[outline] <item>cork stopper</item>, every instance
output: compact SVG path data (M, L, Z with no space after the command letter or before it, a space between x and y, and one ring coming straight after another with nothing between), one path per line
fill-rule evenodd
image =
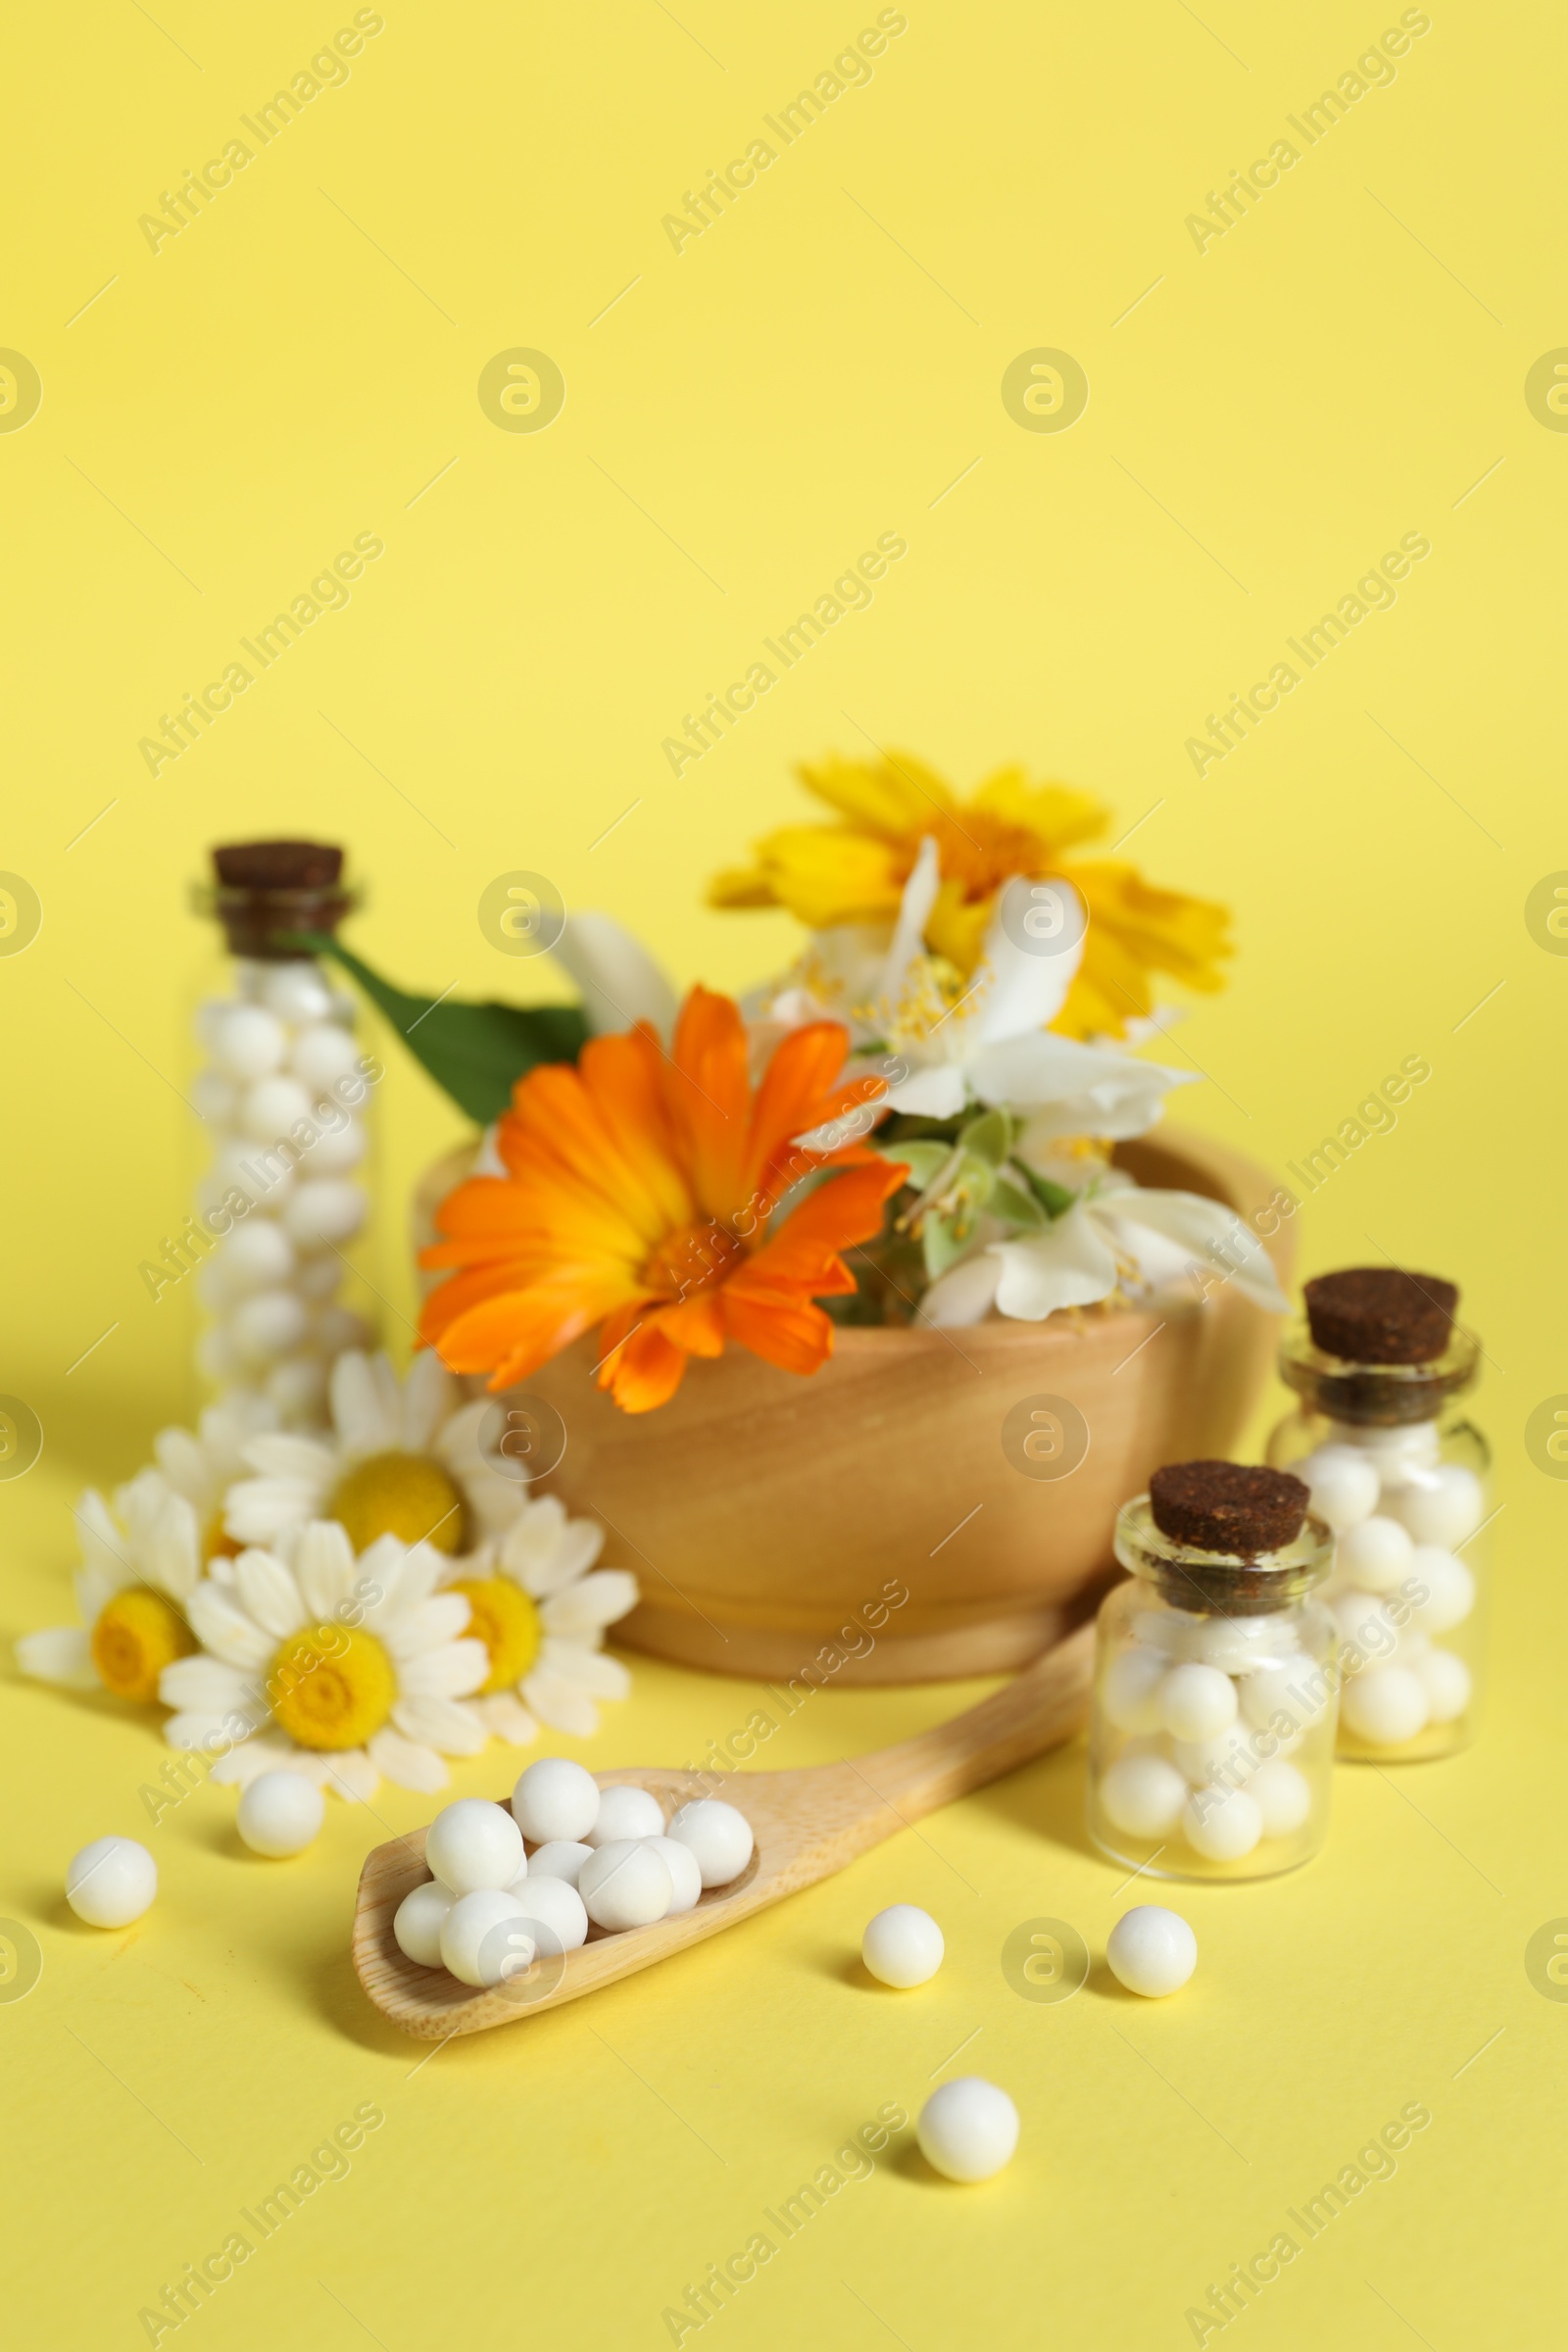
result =
M269 840L219 846L212 853L216 883L198 894L198 903L220 920L232 955L269 961L296 960L309 956L310 950L284 943L290 933L332 931L354 905L358 894L343 880L344 852L339 847L300 840Z
M1195 1548L1247 1560L1289 1546L1301 1532L1311 1498L1307 1485L1288 1472L1213 1459L1203 1459L1163 1467L1152 1473L1149 1488L1151 1511L1156 1528L1173 1541Z
M1308 1281L1303 1290L1312 1341L1321 1351L1345 1362L1367 1365L1412 1365L1428 1363L1443 1355L1449 1344L1458 1297L1457 1287L1444 1278L1391 1267L1362 1267L1340 1270Z

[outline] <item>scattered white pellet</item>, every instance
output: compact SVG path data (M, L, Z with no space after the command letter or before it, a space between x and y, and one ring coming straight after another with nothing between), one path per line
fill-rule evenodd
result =
M1106 1959L1112 1973L1127 1990L1146 1997L1166 1997L1191 1980L1199 1955L1196 1937L1188 1922L1179 1914L1159 1904L1134 1906L1117 1921L1107 1939Z
M883 1984L896 1988L909 1988L928 1982L941 1967L945 1952L945 1941L939 1925L926 1911L910 1904L895 1904L880 1911L868 1922L862 1936L861 1958L868 1972Z
M69 1906L85 1924L108 1929L123 1928L142 1916L154 1902L158 1887L157 1866L151 1851L137 1841L120 1836L107 1836L91 1841L74 1856L67 1870L66 1893Z

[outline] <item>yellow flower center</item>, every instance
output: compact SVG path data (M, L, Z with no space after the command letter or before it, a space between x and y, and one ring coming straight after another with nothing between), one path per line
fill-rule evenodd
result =
M306 1629L290 1637L278 1650L268 1680L268 1695L278 1724L301 1746L317 1750L338 1751L362 1746L387 1720L397 1693L396 1676L387 1651L375 1637L361 1629L332 1625Z
M363 1551L381 1535L391 1534L406 1544L424 1541L443 1553L456 1556L465 1546L464 1500L451 1477L436 1461L426 1456L392 1450L358 1461L340 1480L326 1508L326 1515L343 1525L356 1551Z
M162 1668L195 1651L197 1644L181 1613L165 1596L142 1585L123 1589L108 1602L93 1626L89 1643L93 1663L105 1687L118 1695L145 1702L156 1700Z
M543 1638L539 1613L534 1601L510 1578L497 1577L483 1580L460 1580L451 1589L466 1595L471 1608L467 1635L483 1642L489 1654L491 1670L480 1694L485 1695L514 1687L533 1666Z

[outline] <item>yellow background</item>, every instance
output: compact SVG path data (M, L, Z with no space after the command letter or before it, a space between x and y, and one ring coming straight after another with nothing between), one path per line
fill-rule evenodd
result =
M152 1913L124 1935L91 1933L60 1898L66 1857L91 1835L145 1832L137 1788L163 1761L155 1727L109 1703L7 1687L4 1902L36 1935L43 1980L2 2015L9 2324L19 2342L110 2347L143 2341L136 2314L365 2100L387 2116L350 2177L322 2188L186 2330L207 2346L668 2341L660 2314L887 2100L914 2109L952 2051L1012 2090L1024 2117L1014 2166L977 2191L936 2184L906 2153L845 2190L709 2331L731 2345L1152 2347L1409 2100L1434 2121L1399 2162L1269 2287L1244 2322L1268 2346L1544 2342L1562 2328L1556 2088L1568 2016L1527 1980L1524 1948L1566 1912L1560 1795L1563 1492L1524 1445L1531 1411L1567 1386L1556 1202L1567 968L1527 930L1525 901L1567 862L1555 730L1567 443L1526 408L1526 370L1563 341L1560 17L1438 0L1392 85L1373 90L1227 235L1200 255L1184 223L1398 12L1332 3L1289 16L1243 0L972 9L909 0L907 29L734 208L677 256L660 226L875 12L807 0L785 13L681 0L594 8L386 6L384 30L201 218L154 255L136 226L340 24L328 6L100 1L68 33L47 10L14 19L5 42L11 196L1 343L25 353L43 382L42 409L0 450L9 737L1 864L38 891L45 924L26 954L2 961L6 1320L2 1379L41 1414L46 1453L0 1500L11 1630L59 1621L72 1552L68 1505L183 1409L189 1332L176 1299L153 1306L135 1267L182 1213L191 1170L182 1083L200 928L183 909L214 839L303 828L350 843L373 893L353 937L411 987L558 988L541 965L504 963L474 921L497 873L536 869L636 926L683 980L755 978L783 956L784 918L703 910L701 884L764 826L802 812L789 762L835 747L913 747L962 781L1016 759L1102 793L1155 877L1235 906L1241 950L1172 1046L1209 1076L1182 1112L1273 1164L1298 1158L1405 1055L1433 1065L1394 1132L1373 1138L1302 1211L1305 1270L1387 1251L1462 1280L1490 1357L1479 1411L1498 1444L1496 1677L1483 1745L1406 1774L1344 1770L1327 1855L1309 1872L1179 1897L1201 1950L1194 1984L1168 2006L1109 1991L1099 1956L1118 1875L1085 1849L1076 1750L957 1806L803 1899L673 1966L415 2071L359 1992L345 1956L355 1875L366 1845L428 1816L390 1788L298 1863L240 1854L229 1794L203 1788L149 1836L164 1877ZM853 613L701 763L671 774L660 743L860 551L896 529L909 542L869 611ZM1245 746L1199 778L1183 749L1410 530L1432 539L1393 610L1374 613ZM151 778L136 751L356 534L387 552L194 749ZM595 1763L684 1760L752 1704L744 1686L638 1665L636 1694L582 1750ZM824 1694L769 1762L850 1753L931 1721L967 1693ZM460 1122L401 1062L383 1093L393 1298L410 1299L397 1204ZM1043 1914L1079 1926L1098 1956L1089 1986L1059 2006L1026 2003L1004 1981L1000 1952L1016 1924ZM884 1901L927 1904L950 1958L929 1987L899 1997L867 1988L853 1954ZM480 411L485 364L512 346L549 352L564 371L563 414L541 434L504 433ZM1072 353L1088 372L1088 413L1062 434L1026 432L998 388L1019 353ZM460 1789L499 1788L502 1754L458 1768Z

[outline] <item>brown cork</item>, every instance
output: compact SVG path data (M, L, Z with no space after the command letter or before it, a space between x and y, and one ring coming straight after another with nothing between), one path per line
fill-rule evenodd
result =
M311 952L283 943L291 933L332 931L355 901L342 876L344 854L340 847L298 840L276 840L232 844L215 848L212 854L217 882L212 901L233 955L272 961L295 959Z
M1150 1479L1150 1505L1156 1527L1171 1540L1199 1549L1246 1559L1290 1545L1301 1531L1310 1500L1308 1486L1288 1472L1219 1460L1199 1460L1161 1467Z
M1449 1344L1458 1297L1457 1286L1442 1278L1392 1267L1362 1267L1340 1270L1308 1281L1303 1288L1311 1338L1319 1349L1346 1362L1375 1365L1427 1363L1442 1355Z

